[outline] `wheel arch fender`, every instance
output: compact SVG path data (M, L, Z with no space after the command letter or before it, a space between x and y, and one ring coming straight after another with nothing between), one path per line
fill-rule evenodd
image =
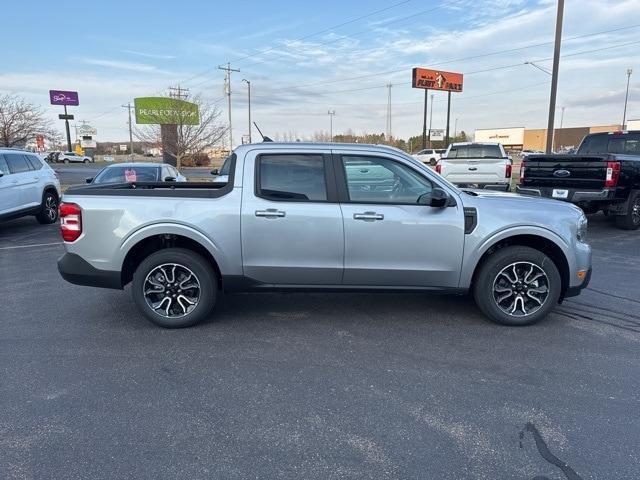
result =
M519 227L515 226L496 232L484 239L477 247L467 254L461 274L460 287L469 288L480 265L495 249L510 245L519 245L528 246L541 251L551 257L561 273L563 288L563 292L569 285L569 276L571 271L575 270L573 263L573 257L570 253L570 247L562 237L552 231L542 227L523 226Z
M188 225L172 222L162 222L144 226L135 231L123 240L118 251L119 257L116 264L121 265L121 270L123 277L123 284L127 283L132 272L127 272L128 267L127 262L131 252L138 246L153 239L161 238L169 240L177 238L182 239L186 239L198 245L201 249L200 253L213 262L213 266L219 276L229 271L232 271L231 261L218 245L209 237L202 232Z

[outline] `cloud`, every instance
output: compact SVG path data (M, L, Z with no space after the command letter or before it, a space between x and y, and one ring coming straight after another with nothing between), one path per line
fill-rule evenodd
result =
M148 64L114 60L91 58L82 58L81 61L86 64L99 66L109 68L140 72L149 72L158 70L155 66Z
M176 58L176 56L172 55L162 54L158 54L143 52L132 50L122 50L122 53L125 53L142 57L154 59L160 59L171 60Z

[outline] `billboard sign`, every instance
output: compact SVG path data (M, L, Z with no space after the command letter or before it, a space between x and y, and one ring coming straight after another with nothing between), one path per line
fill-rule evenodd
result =
M80 145L83 149L86 148L97 148L97 143L95 140L89 139L83 139L80 141Z
M77 131L77 135L82 136L97 136L97 129L87 124L81 124L76 127Z
M127 151L128 147L126 144L120 144L119 147L120 151Z
M444 129L433 129L429 130L429 136L430 140L435 141L439 141L444 140Z
M135 114L136 124L184 125L196 125L200 124L198 105L193 103L178 99L165 97L142 97L134 99Z
M50 90L49 92L51 105L75 106L79 106L79 101L78 92L72 91Z
M462 92L463 88L463 74L459 73L441 71L422 68L413 68L412 75L412 87L424 89L445 91L458 92Z
M524 142L524 127L513 127L511 128L483 129L476 129L474 137L475 142L496 142L508 147L518 146L522 146Z

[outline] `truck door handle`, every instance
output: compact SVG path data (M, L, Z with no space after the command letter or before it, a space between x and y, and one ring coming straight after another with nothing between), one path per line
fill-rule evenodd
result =
M383 214L378 214L375 212L366 212L362 213L354 213L353 218L357 220L372 221L381 220L385 219Z
M477 167L470 167L468 170L472 171L476 171L477 169Z
M276 210L278 209L269 209L265 210L259 210L255 211L255 216L258 217L274 218L277 217L285 217L286 213L287 212Z

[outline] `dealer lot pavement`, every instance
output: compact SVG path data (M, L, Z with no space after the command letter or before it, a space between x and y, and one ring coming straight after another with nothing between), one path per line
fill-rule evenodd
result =
M2 310L0 328L0 478L203 478L440 478L592 478L640 478L640 287L640 233L615 230L602 215L590 218L590 240L594 248L594 273L591 285L581 296L567 300L548 320L528 328L505 328L484 320L468 298L427 296L419 294L249 294L223 297L211 320L190 330L165 330L154 327L137 313L129 293L72 286L58 276L55 261L63 252L57 226L43 227L30 218L0 224L0 258Z

